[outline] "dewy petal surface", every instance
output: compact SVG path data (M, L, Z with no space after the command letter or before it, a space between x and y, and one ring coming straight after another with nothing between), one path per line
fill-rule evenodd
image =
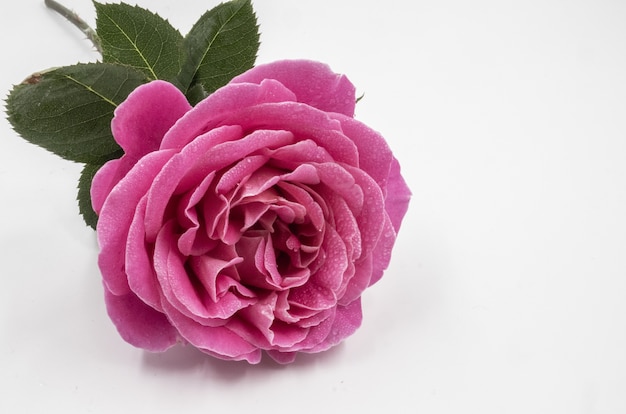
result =
M385 203L385 207L388 213L394 228L396 232L398 232L402 221L407 211L411 195L411 192L401 174L399 162L394 158L391 165L390 171L387 197Z
M141 86L134 90L128 97L115 111L111 126L114 138L123 149L126 155L136 159L158 149L165 134L191 107L182 93L173 85L167 82L157 80Z
M122 171L129 171L135 163L134 159L129 161L128 157L122 156L122 158L109 161L102 167L98 170L93 179L90 191L90 195L93 209L99 216L103 205L111 190L123 177Z
M126 243L130 227L138 204L152 183L154 178L173 154L167 151L152 153L143 158L114 188L106 199L97 223L97 235L100 251L98 263L105 283L112 293L119 295L128 293L129 289L125 267L125 257Z
M143 302L133 294L115 295L105 288L105 302L107 307L107 311L110 317L123 339L135 346L154 352L163 351L176 344L178 336L177 331L169 322L164 314L155 310Z
M390 170L393 157L392 153L387 143L381 135L364 124L352 118L337 114L331 114L332 118L337 119L341 124L343 133L352 140L358 149L359 153L359 162L358 167L364 171L374 179L381 188L385 188L390 174Z
M232 115L224 120L225 123L240 125L248 130L263 129L278 129L290 131L297 137L301 139L310 139L323 148L335 161L357 166L359 157L358 150L354 142L342 133L341 123L324 112L305 104L297 102L282 102L263 104L243 109L239 113Z
M166 301L165 308L171 322L185 339L194 346L229 359L238 360L246 360L252 363L258 363L261 358L261 351L257 348L227 328L222 326L214 327L204 326L186 317L174 309Z
M283 60L256 66L250 70L234 78L231 83L242 83L246 82L259 83L266 79L275 79L295 93L298 102L305 103L323 111L341 113L350 117L354 115L355 103L355 87L345 76L334 73L327 64L308 60Z
M132 168L142 156L158 149L165 134L191 107L182 93L170 83L159 81L154 81L139 87L132 92L125 101L116 108L111 125L112 131L115 139L124 151L124 155L119 159L110 161L101 168L94 177L91 192L92 206L98 215L106 198L112 189Z
M144 237L145 233L144 218L147 200L144 196L140 201L135 213L133 220L130 226L126 244L125 271L130 289L147 304L156 309L162 312L161 299L162 294L160 292L153 262L151 255L147 248Z
M204 132L221 125L223 119L243 109L265 103L271 103L295 101L295 95L276 80L267 79L257 84L229 84L219 89L197 105L182 118L176 124L165 136L161 145L162 149L174 148L179 150Z
M338 306L336 310L336 315L329 333L325 338L323 342L307 351L310 352L317 352L324 351L341 342L341 341L355 332L362 322L361 299L359 298L346 306Z

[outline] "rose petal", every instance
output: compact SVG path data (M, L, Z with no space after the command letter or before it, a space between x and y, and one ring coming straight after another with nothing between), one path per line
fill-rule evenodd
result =
M321 180L330 190L344 199L354 215L359 215L363 207L365 198L363 189L357 185L353 174L345 169L350 166L334 163L315 164ZM376 197L381 199L381 211L382 209L382 197ZM330 196L326 193L321 196Z
M383 229L377 245L372 253L373 259L373 265L372 276L370 281L370 285L376 283L382 276L384 270L388 267L391 257L392 250L396 237L396 233L389 217L385 216Z
M217 135L229 139L235 139L241 136L241 128L234 126L232 127L224 127L213 130L203 136L199 137L187 146L179 153L172 156L168 163L163 166L154 179L153 185L148 195L148 201L146 213L146 241L153 242L164 221L164 217L165 209L172 195L176 189L182 178L190 169L195 161L213 147L213 137ZM195 184L197 184L209 174L202 175Z
M396 232L398 232L402 221L408 209L411 193L405 181L400 172L400 166L397 160L395 158L392 162L388 182L388 191L385 203L385 208L390 218Z
M389 146L381 135L364 124L350 117L343 116L339 114L332 114L331 117L340 121L343 133L353 141L358 149L359 155L359 162L358 167L364 171L374 179L383 190L383 194L387 194L386 190L393 156Z
M173 148L179 150L205 132L224 124L223 120L234 112L236 113L245 108L263 103L295 101L295 95L279 82L271 79L267 79L258 84L229 84L219 89L202 101L182 118L177 123L165 136L161 145L161 149Z
M142 156L158 149L165 134L191 107L182 93L171 84L163 81L154 81L136 88L125 101L116 108L111 125L113 136L123 149L125 153L120 159L110 161L101 168L94 178L91 190L92 205L95 212L99 214L102 206L110 191L130 170Z
M305 339L299 343L296 344L289 349L285 349L285 351L307 351L316 347L323 343L331 332L333 327L337 312L336 308L331 308L311 318L316 320L314 325L309 328L309 333ZM312 324L306 323L305 326L308 326ZM297 324L300 325L302 321Z
M135 89L120 106L116 108L111 126L114 137L126 154L137 159L148 153L158 149L165 134L191 107L183 94L172 84L164 81L156 80Z
M381 189L376 184L371 177L359 169L348 166L345 167L353 177L357 186L363 191L363 198L368 201L363 204L360 211L353 211L356 221L360 230L361 246L361 256L370 254L377 242L382 232L386 215L384 208L384 202Z
M294 169L300 165L307 163L321 163L334 161L326 149L318 145L312 140L306 139L290 145L286 145L268 152L272 160L272 164L279 168L290 169Z
M173 155L172 151L162 151L152 153L144 157L112 190L104 204L98 220L97 229L97 235L100 251L98 262L104 281L108 288L113 294L120 295L130 292L125 271L125 253L127 236L138 204L152 183L155 176Z
M375 254L366 256L354 264L354 273L352 277L346 279L345 284L337 292L339 305L346 306L361 296L365 289L371 285L374 271L373 263ZM377 262L384 262L384 259L377 257ZM382 271L379 277L377 274L377 281L382 275Z
M280 349L288 349L300 343L309 336L310 328L297 325L290 325L275 319L269 331L273 333L270 341L271 345Z
M217 278L223 270L239 263L243 260L241 257L235 257L227 260L211 255L204 255L202 256L195 256L190 258L190 264L191 268L202 284L212 301L217 303L220 299L218 296L217 287Z
M331 308L336 305L337 299L333 291L320 285L311 283L294 288L289 291L289 302L302 308L317 311L325 310Z
M267 163L269 157L265 155L246 156L234 166L225 172L220 179L216 186L215 191L223 194L229 192L242 183L248 177Z
M178 239L178 248L181 253L186 256L199 256L205 254L217 246L218 241L208 238L203 224L201 227L198 210L200 207L197 205L202 202L216 174L212 173L205 177L199 185L191 192L186 194L180 202L179 209L184 210L178 216L178 224L182 227L186 228Z
M283 181L283 182L278 183L278 187L285 193L292 197L294 201L303 206L306 210L307 217L313 225L318 231L321 231L324 225L324 213L322 209L309 192L305 190L302 186Z
M344 242L335 229L331 226L327 226L324 240L321 247L327 252L327 257L322 265L311 277L309 281L319 287L335 292L340 286L347 268L349 260ZM297 303L296 296L292 296L292 301Z
M362 245L361 232L357 220L344 199L335 194L333 194L327 197L327 202L333 212L332 217L332 224L344 243L346 249L346 253L349 263L351 263L361 257L362 253Z
M90 196L93 210L99 215L102 207L105 201L112 189L132 167L136 162L136 160L132 160L127 157L122 156L122 158L109 161L97 171L92 180L92 184L90 190ZM128 166L123 165L121 164L129 164ZM121 174L123 170L125 174Z
M354 333L362 323L361 299L359 298L346 306L338 306L336 309L336 314L331 328L329 334L325 337L324 341L312 348L306 350L306 352L312 352L314 353L324 351L338 344L343 340Z
M223 123L240 125L247 130L270 129L288 130L301 140L310 139L325 149L335 161L357 166L359 154L355 143L342 133L340 122L330 117L327 113L305 104L297 102L281 102L279 103L268 103L240 109L239 113L235 113L224 119Z
M158 352L164 351L177 343L178 334L176 330L168 321L164 314L157 311L147 305L131 293L119 296L112 293L105 286L105 301L108 314L123 339L134 346L145 349L149 351Z
M248 323L238 323L234 321L228 325L229 329L233 330L243 337L249 338L253 340L258 336L248 331L251 329L258 330L263 336L265 340L255 345L266 348L271 347L290 347L304 339L308 332L307 328L301 329L292 325L290 329L285 329L285 324L275 320L274 313L277 297L276 293L272 292L264 298L248 308L242 310L239 314L237 321L241 322L245 321Z
M244 340L234 332L223 326L214 327L208 326L204 326L183 315L171 306L168 302L164 302L164 309L171 321L182 337L194 346L206 352L223 359L240 360L246 360L250 363L255 364L261 361L261 350Z
M159 283L167 300L180 312L187 316L201 323L207 321L210 317L203 303L203 299L193 285L189 275L184 265L184 259L180 253L176 248L176 244L174 232L175 223L171 219L162 228L158 235L154 249L154 265Z
M332 324L332 320L334 319L335 312L335 308L333 307L328 309L317 312L311 313L307 316L303 316L307 312L300 312L300 316L302 316L295 325L301 327L307 327L316 329L316 333L310 332L310 334L307 338L307 341L299 344L298 345L303 348L308 348L322 341L328 333ZM328 328L325 334L317 331L320 326L328 324ZM294 314L299 314L296 308L294 305ZM312 334L320 339L311 339Z
M147 251L144 237L145 229L143 224L147 199L142 197L137 207L134 218L130 226L126 245L125 258L125 270L130 289L143 301L155 309L162 312L161 299L161 295L157 278L152 261Z
M355 95L355 88L345 75L340 75L333 72L328 65L318 62L307 60L284 60L258 65L244 73L232 79L231 84L247 82L260 83L266 79L276 79L296 94L298 102L305 103L324 111L341 113L353 117L356 102Z
M261 154L269 148L275 148L290 144L294 141L294 137L293 133L286 131L265 130L261 129L253 132L246 136L236 135L220 142L208 142L210 149L205 152L202 156L194 160L194 162L179 186L179 191L184 191L193 185L205 176L211 172L223 169L249 156L253 156ZM198 138L184 149L194 144L201 138ZM222 127L213 131L218 131L222 128L235 128L233 127Z

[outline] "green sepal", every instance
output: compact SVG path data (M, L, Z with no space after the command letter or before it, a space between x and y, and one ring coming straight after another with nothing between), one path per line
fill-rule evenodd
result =
M184 39L184 48L186 52L186 60L183 65L179 78L179 82L185 92L191 89L194 84L201 84L205 92L209 94L228 83L232 78L253 67L259 47L259 35L256 17L250 0L234 0L219 5L205 13L195 24Z
M79 211L87 225L91 227L95 230L98 219L98 217L92 206L90 191L93 178L98 170L102 167L102 165L90 164L86 164L83 169L79 178L77 199L79 207Z
M115 108L136 88L147 81L144 74L129 67L103 63L91 63L64 67L32 76L23 83L14 87L6 100L6 110L9 120L13 127L25 140L44 148L66 159L83 163L101 164L110 159L119 158L122 150L112 137L111 124Z
M127 4L103 4L94 2L97 16L96 24L96 31L101 43L104 62L127 65L143 72L151 80L160 79L175 82L180 70L184 58L183 37L169 22L158 15L137 6L131 6Z

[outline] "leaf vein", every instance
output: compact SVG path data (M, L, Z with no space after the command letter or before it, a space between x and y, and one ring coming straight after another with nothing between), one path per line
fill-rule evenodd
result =
M145 68L148 69L154 80L158 78L152 67L145 56L137 45L136 39L138 35L136 36L135 40L131 39L118 23L108 15L106 16L110 21L128 41L132 45L132 50L136 51L139 56L146 64ZM145 28L145 23L144 26Z

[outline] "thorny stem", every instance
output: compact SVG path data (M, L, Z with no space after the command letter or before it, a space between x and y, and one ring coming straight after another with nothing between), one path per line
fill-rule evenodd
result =
M46 6L55 11L61 15L78 28L83 32L92 43L98 52L102 54L102 50L100 42L95 30L88 25L83 19L79 17L76 13L54 0L44 0Z

